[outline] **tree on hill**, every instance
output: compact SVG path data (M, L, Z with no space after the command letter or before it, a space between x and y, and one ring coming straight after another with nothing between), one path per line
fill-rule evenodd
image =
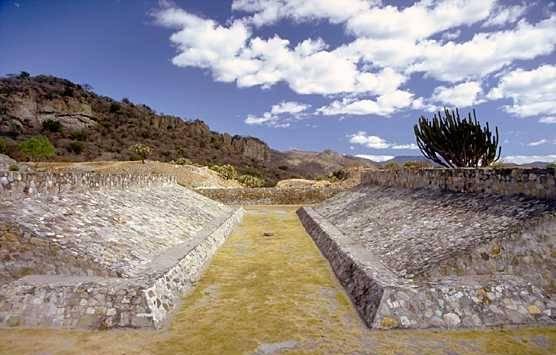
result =
M414 127L418 147L425 157L447 168L489 166L498 161L500 157L501 149L499 145L499 134L497 126L493 135L487 122L484 128L476 117L475 109L472 116L469 112L466 118L460 118L459 110L451 111L445 108L444 115L439 111L430 121L424 116L420 117L418 122Z
M152 153L152 149L148 145L142 144L134 144L128 149L132 152L138 155L140 158L143 164L145 163L145 159Z
M20 152L24 154L28 158L33 161L41 160L55 155L55 149L47 137L41 136L36 136L27 139L23 141L19 144L19 148Z

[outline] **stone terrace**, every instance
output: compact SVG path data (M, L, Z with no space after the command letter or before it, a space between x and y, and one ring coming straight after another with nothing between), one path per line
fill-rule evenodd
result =
M71 326L100 328L119 327L160 327L182 294L200 274L205 264L242 216L242 210L225 206L177 185L173 178L87 174L10 174L3 177L3 198L0 202L0 324L15 325Z
M369 326L379 328L407 327L411 328L476 326L554 322L556 318L555 288L556 270L556 201L535 199L521 195L510 195L507 184L498 182L505 195L490 193L457 193L448 185L436 181L446 178L446 171L416 173L419 189L391 187L397 183L403 186L414 184L411 170L394 173L403 180L388 179L388 172L373 172L363 179L371 183L337 195L313 208L300 209L299 214L306 228L329 260L334 270L352 298L362 317ZM478 190L467 182L466 189L474 191ZM429 183L422 183L423 175L429 179ZM532 185L537 196L538 183ZM467 176L474 176L474 171L467 171ZM546 178L540 182L547 184Z

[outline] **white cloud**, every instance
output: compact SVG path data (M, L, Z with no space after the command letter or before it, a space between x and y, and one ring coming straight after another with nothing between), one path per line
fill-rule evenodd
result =
M400 109L408 107L413 103L413 94L409 92L400 90L397 90L380 96L375 100L368 99L356 100L358 99L345 98L341 100L336 100L326 106L320 107L316 112L326 115L339 115L343 114L350 115L371 115L388 116Z
M548 143L548 140L546 139L539 139L541 140L534 141L527 144L529 146L536 146L543 145Z
M543 65L535 69L529 70L517 69L503 76L497 86L489 91L487 97L492 100L507 98L512 100L514 104L504 106L505 110L520 117L546 116L544 123L550 123L552 115L556 115L556 65Z
M379 38L398 38L421 39L426 38L436 33L463 25L468 25L486 19L492 10L495 0L461 0L435 1L423 0L401 10L393 6L377 7L372 8L367 11L361 11L350 17L346 24L347 29L358 37Z
M154 15L161 25L179 29L169 38L176 46L178 53L172 60L175 65L183 67L196 67L209 69L216 81L236 82L239 87L249 87L256 86L269 87L279 82L285 81L294 92L301 94L317 94L324 95L346 93L368 93L376 95L395 90L406 81L407 77L389 68L377 70L373 72L360 70L357 65L360 58L346 55L342 51L327 50L328 46L322 39L306 39L292 48L289 40L281 38L277 35L268 39L253 37L250 29L243 20L236 20L228 27L221 26L211 20L198 17L181 9L171 8L164 8Z
M556 124L556 116L552 116L550 117L544 117L539 120L540 123L552 124Z
M392 145L391 148L395 150L415 150L419 149L417 145L413 143L409 144L400 144Z
M507 156L501 159L504 163L505 162L517 164L526 164L536 162L556 162L556 155L517 155L513 156Z
M525 5L503 6L494 0L423 0L402 8L381 5L379 0L233 0L234 17L225 26L174 7L164 7L154 14L159 24L176 29L170 39L178 51L172 61L176 66L203 68L210 72L216 81L233 82L239 87L259 86L268 88L278 83L285 83L297 94L334 95L335 100L316 111L324 115L371 115L390 116L401 110L412 108L432 110L439 104L467 106L482 102L481 82L486 76L504 71L517 60L530 60L553 52L556 47L556 14L534 24L521 19L513 28L477 33L469 40L459 43L453 41L461 36L463 26L481 23L488 28L515 23L526 11ZM255 27L274 23L282 19L288 19L296 22L322 20L345 26L345 31L355 37L351 42L332 48L320 38L307 39L296 44L277 35L269 38L256 37L252 34ZM504 97L513 99L514 105L505 108L519 116L541 115L555 117L554 102L539 95L506 92ZM440 85L429 99L417 98L404 86L416 73L455 85ZM252 124L265 124L275 121L272 115L251 116L249 120ZM503 90L503 81L511 74L504 75L498 90ZM439 33L441 40L430 39Z
M527 10L527 6L523 5L515 5L513 6L504 7L500 6L496 8L488 19L483 23L482 27L500 26L517 22L524 14Z
M376 162L382 162L390 160L394 158L394 156L386 155L373 155L363 154L359 154L354 156L366 159Z
M375 66L391 68L406 75L421 73L428 77L447 82L458 82L466 80L477 80L502 69L517 60L527 60L551 53L556 47L556 15L535 24L530 24L522 20L515 28L500 31L477 33L469 40L462 43L438 41L430 39L417 40L405 38L392 37L376 38L360 37L351 42L334 50L347 57L359 58L365 63Z
M247 125L266 125L272 127L282 128L289 127L292 121L301 119L306 115L306 111L312 106L303 103L288 101L283 101L271 107L270 111L266 112L259 116L249 114L244 121Z
M254 13L254 15L247 20L257 26L268 25L272 24L281 19L288 18L298 22L301 21L326 19L333 23L339 23L345 21L359 12L367 10L376 1L362 0L234 0L232 4L232 10L240 12Z
M270 112L275 115L282 114L297 114L302 112L306 110L311 106L309 105L291 101L285 102L285 101L278 104L274 105L273 105Z
M479 96L482 92L482 89L480 83L475 81L470 81L459 84L452 87L448 87L440 86L434 89L431 99L432 100L439 103L453 106L462 107L471 106L475 104L480 103Z
M463 80L480 78L501 69L516 60L526 60L551 53L556 47L556 16L553 16L534 25L521 21L515 29L510 30L475 34L471 40L461 43L450 42L443 44L433 40L425 40L414 46L415 52L413 63L409 65L407 72L424 72L428 76L444 81L455 82ZM409 56L407 49L402 51L402 56Z
M377 149L385 149L390 147L390 144L386 143L384 139L377 136L372 136L367 135L365 131L360 131L355 134L351 136L349 142L355 144L363 145L370 148Z
M413 150L418 149L417 145L413 144L397 144L388 142L384 139L378 136L369 135L364 131L361 131L349 136L349 142L353 144L363 145L363 146L374 149L392 149L396 150L409 149Z

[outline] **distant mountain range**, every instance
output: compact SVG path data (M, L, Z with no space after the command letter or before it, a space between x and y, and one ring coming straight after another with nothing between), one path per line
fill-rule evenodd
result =
M391 159L379 162L374 162L379 165L382 166L392 162L402 165L407 162L414 161L422 161L430 163L434 165L438 165L429 160L422 156L397 156ZM535 162L524 164L504 163L505 166L509 167L516 166L514 167L535 168L544 168L551 163L538 161Z

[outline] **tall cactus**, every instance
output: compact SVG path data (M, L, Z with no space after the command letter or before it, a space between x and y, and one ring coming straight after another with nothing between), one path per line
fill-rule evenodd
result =
M425 116L421 116L414 129L418 147L425 157L447 168L488 166L499 160L501 151L499 144L499 129L495 126L495 134L491 133L488 122L484 128L476 117L476 113L473 108L473 116L469 112L467 118L460 118L459 109L451 111L445 108L444 117L440 111L429 121Z

